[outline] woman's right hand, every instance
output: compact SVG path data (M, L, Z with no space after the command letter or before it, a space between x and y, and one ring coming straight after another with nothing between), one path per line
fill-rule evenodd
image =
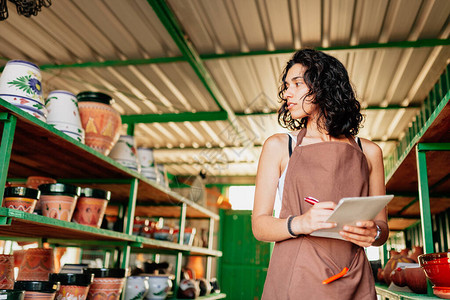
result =
M320 202L312 206L311 209L304 214L296 217L292 220L291 227L292 225L292 231L296 234L309 234L316 230L335 227L338 225L335 223L327 223L326 221L333 211L336 206L334 202L329 201L327 202Z

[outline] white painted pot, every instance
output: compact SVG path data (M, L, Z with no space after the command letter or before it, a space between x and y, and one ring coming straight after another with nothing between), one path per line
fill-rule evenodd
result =
M171 281L167 275L153 275L149 276L149 290L145 298L145 299L150 300L156 300L165 299L172 286L172 282Z
M124 166L129 168L135 171L140 172L140 165L137 154L134 137L129 135L120 135L118 142L114 146L109 155L110 157Z
M154 167L154 158L153 149L149 148L139 147L137 150L138 156L141 166L142 169L152 167Z
M12 60L8 61L0 77L0 98L1 98L15 105L18 104L19 99L15 100L13 98L21 98L30 101L34 101L43 105L44 105L43 92L41 83L42 77L39 67L32 63L21 60ZM10 97L7 100L6 97Z
M149 278L145 276L129 276L126 281L125 294L124 299L127 300L143 300L146 295L147 295L149 288L149 284L148 282Z
M77 99L75 95L67 91L60 90L56 90L49 93L48 97L46 98L45 103L47 110L48 110L47 123L52 124L67 124L82 128Z

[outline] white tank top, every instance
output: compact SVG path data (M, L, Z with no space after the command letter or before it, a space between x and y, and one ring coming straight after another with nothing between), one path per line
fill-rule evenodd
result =
M277 193L274 206L274 216L278 218L281 210L282 200L283 196L284 186L287 170L289 164L289 160L281 176L279 177L277 189ZM288 133L288 135L291 136L293 145L294 148L297 142L297 136L295 135L291 132ZM355 137L355 141L357 142L361 149L362 149L362 147L360 141L358 137Z

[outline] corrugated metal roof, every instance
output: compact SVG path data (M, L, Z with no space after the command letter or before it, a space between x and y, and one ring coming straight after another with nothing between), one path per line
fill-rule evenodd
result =
M363 107L405 106L398 109L372 109L364 111L366 118L360 136L376 140L387 155L418 112L417 106L421 104L447 64L450 56L450 46L388 48L367 43L413 42L428 39L448 39L450 4L449 0L322 0L242 0L148 0L96 0L58 0L31 19L18 16L12 3L8 3L10 18L0 23L0 66L10 59L23 59L42 65L44 95L55 89L64 89L76 93L86 90L101 91L111 95L116 102L114 107L123 115L214 112L224 109L237 113L236 120L164 122L135 125L135 134L138 146L154 147L156 160L167 165L168 171L176 175L196 175L202 167L208 169L212 176L254 176L262 143L269 135L286 131L278 126L275 112L278 106L277 92L281 70L293 51L302 47L322 47L343 62L347 69ZM161 21L162 15L169 19Z

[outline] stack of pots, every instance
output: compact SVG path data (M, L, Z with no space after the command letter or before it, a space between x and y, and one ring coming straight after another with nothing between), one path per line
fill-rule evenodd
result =
M94 274L94 279L89 289L88 295L88 299L98 299L119 300L122 290L124 286L126 273L126 269L95 268L87 268L84 272L88 274Z
M84 143L85 137L84 131L82 127L78 106L77 99L75 95L67 91L59 90L50 92L45 102L48 112L47 123L52 125L59 130L82 143Z
M41 199L40 197L42 213L44 216L66 221L70 221L75 208L78 197L80 196L81 188L73 185L68 184L56 183L51 184L44 184L39 186L39 190L41 191Z
M140 164L138 158L137 152L135 146L135 141L133 136L129 135L120 135L118 142L114 146L109 155L110 157L124 166L137 172L140 172Z
M111 97L103 93L97 92L91 92L82 92L77 95L79 112L80 114L82 126L85 132L85 144L90 147L107 156L119 138L121 126L122 124L120 114L111 107L112 99Z
M95 227L100 228L106 209L108 202L111 197L111 192L106 190L87 188L81 190L81 195L77 202L75 210L72 221L81 224Z
M154 158L153 149L149 148L139 147L137 150L138 156L139 162L140 160L141 170L141 174L150 180L155 181L157 181L157 173L155 167L155 163Z
M44 104L43 93L41 82L42 78L39 67L32 63L21 60L12 60L7 62L0 78L0 98L10 103L28 113L34 116L40 120L46 123L47 115L47 110Z
M32 213L34 211L36 204L40 197L41 192L37 189L22 187L6 187L4 193L3 206L8 208L20 210L28 213Z

